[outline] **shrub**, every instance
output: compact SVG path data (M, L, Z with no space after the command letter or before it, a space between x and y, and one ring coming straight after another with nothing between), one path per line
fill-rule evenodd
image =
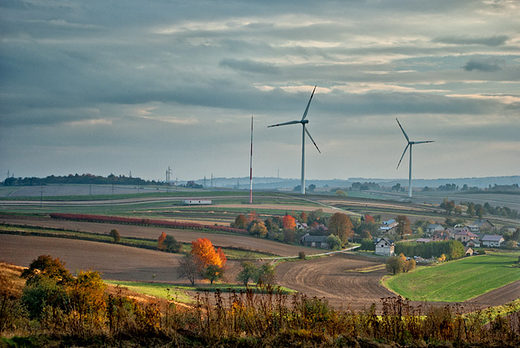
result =
M304 251L300 251L298 254L298 258L302 260L305 260L306 256L305 252Z
M112 229L110 232L110 237L112 237L114 241L114 243L116 243L120 242L120 238L121 239L119 231L116 229Z

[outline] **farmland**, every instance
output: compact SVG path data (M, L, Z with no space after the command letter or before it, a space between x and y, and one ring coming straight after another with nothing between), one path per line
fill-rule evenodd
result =
M428 205L389 201L381 199L346 198L322 195L309 195L302 197L298 195L264 192L256 194L252 205L247 203L247 194L243 192L181 190L172 192L147 190L118 188L121 192L111 195L108 187L95 188L95 195L85 195L86 190L91 189L88 185L79 188L84 194L80 196L67 195L66 187L58 186L54 188L63 195L39 199L35 194L29 199L19 196L14 199L17 191L3 192L12 199L0 201L0 220L8 225L66 230L68 234L93 235L106 243L101 244L91 240L80 240L49 238L30 236L0 235L2 256L7 260L25 266L39 254L49 254L63 259L71 270L90 268L102 272L105 279L164 282L174 284L187 284L186 280L178 279L177 268L179 255L160 252L153 250L142 250L130 247L132 240L144 240L152 249L162 231L172 235L188 249L190 242L198 238L209 238L215 246L222 247L230 257L225 281L234 282L241 264L236 259L251 258L294 257L303 251L307 256L322 252L316 249L221 231L195 230L150 226L50 219L46 214L53 213L98 214L138 219L158 219L177 222L193 222L209 225L229 226L238 214L248 215L252 210L262 219L291 212L310 212L320 209L324 215L342 211L354 217L365 213L380 214L382 219L394 217L399 213L405 214L412 219L435 219L442 215L435 207ZM373 303L379 303L380 299L394 294L380 284L381 278L385 275L384 258L370 257L348 253L323 258L279 263L276 269L276 283L309 295L326 299L335 307L365 308ZM514 275L493 281L494 286L490 288L472 286L469 297L438 297L424 289L415 291L419 296L400 288L391 289L415 300L444 301L464 301L516 280ZM201 197L213 200L214 204L209 206L182 206L179 201L187 197ZM108 231L116 228L127 246L109 244ZM496 300L482 305L503 304L504 300ZM49 194L53 188L49 186L44 188ZM450 264L439 266L439 271ZM21 252L29 246L30 252ZM411 276L420 272L405 275Z
M457 302L467 301L495 289L512 283L519 290L516 296L520 298L520 268L517 263L520 253L488 253L487 255L471 257L443 264L433 267L419 269L413 272L400 274L390 278L385 282L389 288L407 298L417 301L427 300L432 301Z

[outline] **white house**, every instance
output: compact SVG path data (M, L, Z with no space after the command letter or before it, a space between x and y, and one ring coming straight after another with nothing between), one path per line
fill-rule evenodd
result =
M485 235L482 239L482 245L485 247L501 247L501 244L505 241L502 235Z
M182 204L187 205L209 205L213 204L212 201L213 200L205 199L186 199L182 201Z
M395 252L395 246L393 242L386 238L381 238L380 240L376 242L375 247L375 254L379 255L388 256L393 256Z

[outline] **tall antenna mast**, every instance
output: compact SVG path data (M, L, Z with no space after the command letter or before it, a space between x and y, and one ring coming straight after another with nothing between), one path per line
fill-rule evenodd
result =
M252 196L253 178L252 174L253 148L253 115L251 118L251 137L250 156L250 204L252 204Z

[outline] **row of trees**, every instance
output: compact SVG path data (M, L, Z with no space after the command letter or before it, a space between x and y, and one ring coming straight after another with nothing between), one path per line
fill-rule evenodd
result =
M106 177L89 174L78 175L77 172L75 175L71 174L64 176L56 176L52 175L44 178L32 177L18 178L12 177L6 178L4 181L4 186L31 186L36 185L59 184L104 184L127 185L155 185L159 183L153 181L149 181L136 177L127 177L123 175L118 176L111 174Z
M346 244L354 235L354 225L348 215L340 213L333 214L330 218L326 218L321 210L308 213L304 212L298 215L294 213L287 213L281 217L277 216L261 220L253 210L248 217L242 214L237 216L231 226L234 228L246 229L251 235L262 238L267 237L288 243L294 242L305 233L309 233L312 235L333 235L339 238L342 244ZM357 222L357 227L370 225L376 228L374 222L364 221ZM301 224L307 224L308 228L297 229L297 222Z
M410 256L419 256L425 258L429 258L433 257L438 258L445 254L446 260L452 260L464 257L465 253L465 249L463 245L460 241L451 240L449 241L438 241L425 243L405 242L396 243L395 248L395 254L402 254Z

